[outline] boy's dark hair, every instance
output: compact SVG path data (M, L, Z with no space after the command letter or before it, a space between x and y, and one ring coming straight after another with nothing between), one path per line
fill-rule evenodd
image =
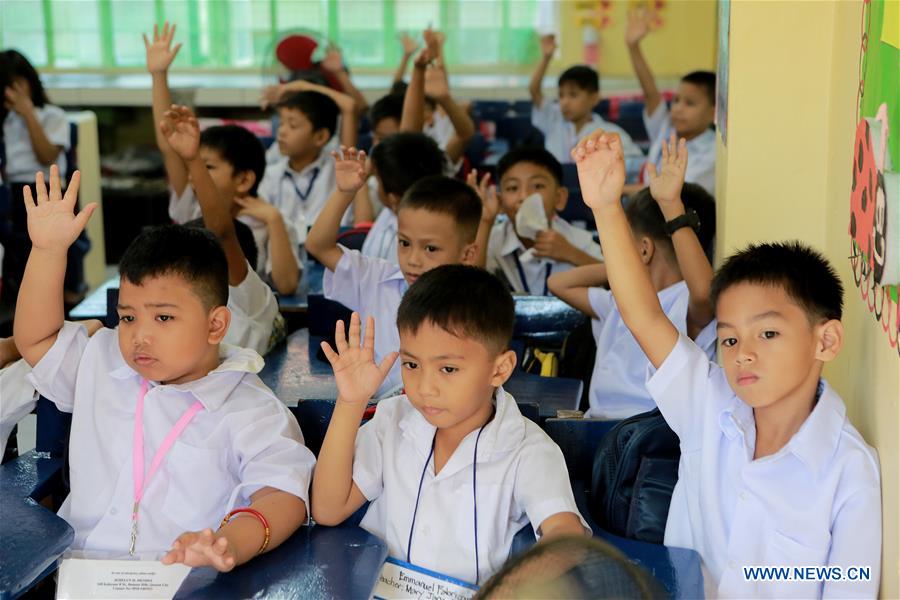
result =
M42 107L49 102L45 91L43 85L37 72L25 56L16 50L12 49L8 49L2 53L2 61L6 63L5 68L8 72L11 84L16 78L24 78L28 83L30 88L32 104L36 107Z
M266 165L265 150L260 140L251 132L245 128L238 125L222 125L207 128L201 133L200 145L208 148L218 153L222 159L231 166L235 175L245 172L250 172L255 176L255 180L248 193L252 196L256 196L259 185L263 177Z
M559 88L566 83L570 83L583 90L590 92L599 92L600 86L599 75L595 69L585 65L577 65L567 69L559 76L558 83Z
M729 257L714 275L711 286L711 300L715 307L724 290L741 283L747 283L782 288L805 312L811 324L816 324L833 319L840 320L842 316L843 286L835 270L823 255L798 241L752 244Z
M301 91L289 96L278 104L278 108L284 108L297 110L304 114L311 123L314 132L320 129L326 129L332 137L337 129L337 123L340 110L334 100L322 93L314 91Z
M233 222L238 242L246 259L250 264L252 269L256 270L258 259L258 248L252 231L248 225L234 218ZM184 223L184 227L202 228L206 228L202 217Z
M384 96L374 103L370 110L369 117L370 122L373 129L383 120L390 118L395 119L399 125L402 118L402 111L404 100L403 94L396 94L392 93Z
M544 147L526 146L522 146L507 153L499 160L497 167L497 182L500 182L507 171L517 164L524 162L531 163L544 168L549 172L561 187L563 184L563 168L559 161L549 152Z
M507 349L512 337L515 316L514 303L507 287L495 276L477 267L465 265L442 265L426 272L414 283L403 297L398 310L397 325L399 330L415 334L423 323L429 322L458 337L473 338L493 352L500 353Z
M119 272L121 277L136 285L141 285L145 278L166 275L175 275L189 282L206 307L211 308L228 305L228 269L225 253L216 237L208 230L178 225L164 225L146 229L133 240L124 253L119 264Z
M402 80L397 80L399 81L394 81L390 89L389 94L393 95L396 94L402 97L405 93L408 87L408 83Z
M424 177L442 174L445 166L444 154L433 139L421 133L404 132L389 136L383 140L373 149L372 158L375 171L382 184L384 192L402 196L415 182Z
M715 105L716 83L716 73L709 71L694 71L682 76L681 81L695 85L703 89L711 105Z
M398 206L398 212L403 209L421 209L431 212L449 215L454 221L464 242L471 243L475 240L482 213L481 201L476 192L462 181L442 175L424 177L412 185L403 196Z
M649 188L644 188L630 198L625 207L625 214L632 229L636 234L649 236L657 246L663 247L673 261L676 260L674 247L665 227L666 220L657 202L652 198ZM707 256L711 255L716 223L714 198L701 186L691 183L684 183L681 194L685 210L694 210L699 217L700 225L696 235Z

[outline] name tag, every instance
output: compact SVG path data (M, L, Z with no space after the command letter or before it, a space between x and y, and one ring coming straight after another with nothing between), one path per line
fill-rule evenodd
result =
M409 563L388 557L384 565L378 581L373 592L373 597L378 600L397 600L413 598L424 600L468 600L476 594L478 587L450 576L416 566Z
M132 599L151 600L169 600L173 597L192 568L181 564L165 565L157 561L117 560L97 560L72 558L62 560L59 571L56 599L63 600L90 598L105 600L128 600Z

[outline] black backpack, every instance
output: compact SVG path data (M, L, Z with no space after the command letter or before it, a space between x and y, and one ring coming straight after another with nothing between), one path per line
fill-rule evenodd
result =
M637 540L662 544L671 496L678 477L678 465L680 457L679 439L667 424L658 409L626 418L615 426L601 441L594 458L591 486L590 510L600 527L614 534Z

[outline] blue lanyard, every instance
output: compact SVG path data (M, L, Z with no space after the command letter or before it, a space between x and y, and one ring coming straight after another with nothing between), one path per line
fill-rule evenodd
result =
M320 171L319 167L315 167L312 171L308 185L305 193L298 187L291 172L285 170L283 174L283 178L289 179L296 194L303 203L305 203L312 190ZM279 184L278 200L279 200L278 204L281 205L282 193L282 186Z
M524 289L527 294L531 294L531 292L525 273L518 256L517 252L512 255L522 284ZM552 263L547 262L544 283L543 295L548 296L548 281L552 268Z

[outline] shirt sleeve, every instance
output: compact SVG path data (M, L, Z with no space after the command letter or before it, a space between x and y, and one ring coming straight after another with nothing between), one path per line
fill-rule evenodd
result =
M229 286L229 307L232 312L232 322L227 335L227 343L253 349L262 355L267 351L275 319L278 314L278 304L272 291L260 278L248 263L247 277L237 286Z
M383 490L383 464L384 442L388 430L396 426L393 418L398 401L393 398L380 400L374 417L368 422L361 426L356 436L352 479L367 500L372 501L379 497Z
M64 322L53 345L33 368L28 380L40 394L55 403L59 410L69 413L73 412L77 377L82 358L90 339L84 326L70 322ZM101 331L97 335L103 337L105 332Z
M66 151L70 149L71 143L70 127L64 111L60 108L52 105L45 106L41 116L41 125L48 140L52 144L56 146L60 146Z
M588 289L588 300L591 307L598 320L602 321L608 317L615 305L612 293L608 290L600 287L592 287Z
M826 581L823 587L822 598L874 598L878 596L880 577L882 538L882 519L881 490L877 478L872 479L871 484L858 490L845 501L839 509L832 526L831 548L828 559L828 566L841 567L846 576L848 567L869 567L869 580Z
M531 120L532 125L541 131L545 136L551 131L557 127L562 119L562 114L557 102L549 100L545 98L541 106L532 105Z
M358 250L350 250L338 244L343 254L338 262L334 271L325 268L323 283L323 290L326 298L339 302L348 308L355 311L362 311L365 303L367 294L371 294L378 284L399 268L397 266L383 259L363 256Z
M20 359L0 370L0 393L3 399L0 403L0 450L5 449L8 438L12 430L19 421L32 412L36 404L35 389L29 382L27 376L31 369L24 359Z
M649 139L655 141L665 130L669 123L669 110L665 101L661 100L659 104L652 114L648 114L645 109L643 113L644 124L648 134Z
M170 195L168 211L170 217L174 223L182 225L190 221L202 216L201 209L190 185L186 185L184 190L180 196L177 195L174 189L170 190Z
M685 181L699 185L712 195L715 196L715 154L714 147L699 153L689 154L687 167L685 173Z

